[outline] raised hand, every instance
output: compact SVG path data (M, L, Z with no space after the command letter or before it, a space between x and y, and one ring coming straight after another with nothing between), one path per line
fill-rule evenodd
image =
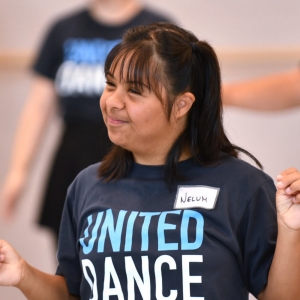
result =
M284 225L293 230L300 230L300 173L297 169L293 168L289 168L280 173L277 177L277 188L276 201L278 217L278 220L283 222Z
M24 276L24 270L25 262L22 258L10 244L3 240L0 240L0 285L5 286L18 286L22 280Z

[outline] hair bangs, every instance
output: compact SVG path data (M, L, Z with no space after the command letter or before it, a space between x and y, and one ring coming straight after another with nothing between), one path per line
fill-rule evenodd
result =
M158 98L162 101L162 83L163 78L161 78L162 71L160 65L161 65L156 57L154 49L150 43L138 43L134 46L123 43L115 47L106 60L105 69L105 75L115 73L117 67L119 67L119 79L129 83L140 90L147 89L155 93Z

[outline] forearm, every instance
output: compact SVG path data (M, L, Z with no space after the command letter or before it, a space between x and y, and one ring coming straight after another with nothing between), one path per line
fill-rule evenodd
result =
M43 132L55 102L55 97L53 83L46 79L38 78L34 82L32 88L25 106L20 118L16 132L13 145L9 169L11 173L20 172L27 173Z
M279 229L275 252L272 264L269 272L268 283L264 291L259 295L259 300L284 300L282 299L296 300L300 299L300 287L299 283L300 275L300 231L291 230L279 224Z
M23 270L24 273L22 277L23 278L17 286L26 297L29 300L41 300L39 299L48 300L62 300L77 299L69 296L68 291L64 277L60 276L47 274L36 269L25 262Z
M259 110L282 110L300 105L300 69L298 68L293 69L293 70L259 78L236 83L226 84L223 87L223 102L225 105L229 105Z

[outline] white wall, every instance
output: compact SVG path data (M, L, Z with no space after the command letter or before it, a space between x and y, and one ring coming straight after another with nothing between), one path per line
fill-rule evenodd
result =
M207 40L217 49L271 49L292 48L300 46L300 7L299 0L195 0L180 1L176 0L149 0L145 2L170 14L183 26L195 32L199 37ZM228 134L233 141L253 153L263 164L266 170L273 178L283 169L290 166L300 167L300 144L297 134L300 123L300 108L276 113L262 113L226 107L224 118ZM60 124L54 119L51 126L45 137L44 143L38 155L33 170L28 189L26 190L14 222L7 224L0 223L0 238L6 238L15 245L30 263L51 273L55 270L55 251L51 234L35 225L35 221L39 204L39 196L43 186L44 178L55 141L59 133ZM0 0L0 52L25 51L33 51L38 44L47 26L54 16L86 2L82 0L21 0ZM3 180L10 152L13 132L29 86L30 78L24 70L0 70L0 182ZM290 59L247 62L221 61L224 82L253 77L287 69L297 64L300 59L300 52L298 60ZM11 300L20 300L25 298L14 288L0 288L0 299Z
M219 0L150 0L145 1L145 3L169 13L183 26L195 32L198 36L208 40L216 47L288 46L300 45L299 25L300 5L298 0L229 0L225 1ZM80 5L84 5L87 1L81 0L45 0L41 1L35 0L0 0L0 47L6 49L14 48L19 49L31 49L35 46L49 22L58 15Z

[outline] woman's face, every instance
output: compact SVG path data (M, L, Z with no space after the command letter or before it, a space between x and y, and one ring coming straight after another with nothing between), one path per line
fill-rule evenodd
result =
M108 130L109 137L113 143L122 147L132 152L136 162L144 164L159 164L164 162L165 156L169 150L179 133L175 122L167 119L164 107L164 102L157 98L155 94L146 87L141 90L137 89L132 82L127 82L125 73L121 81L119 66L117 65L113 74L107 74L107 84L100 100L100 105L104 120ZM124 70L127 69L125 64Z

